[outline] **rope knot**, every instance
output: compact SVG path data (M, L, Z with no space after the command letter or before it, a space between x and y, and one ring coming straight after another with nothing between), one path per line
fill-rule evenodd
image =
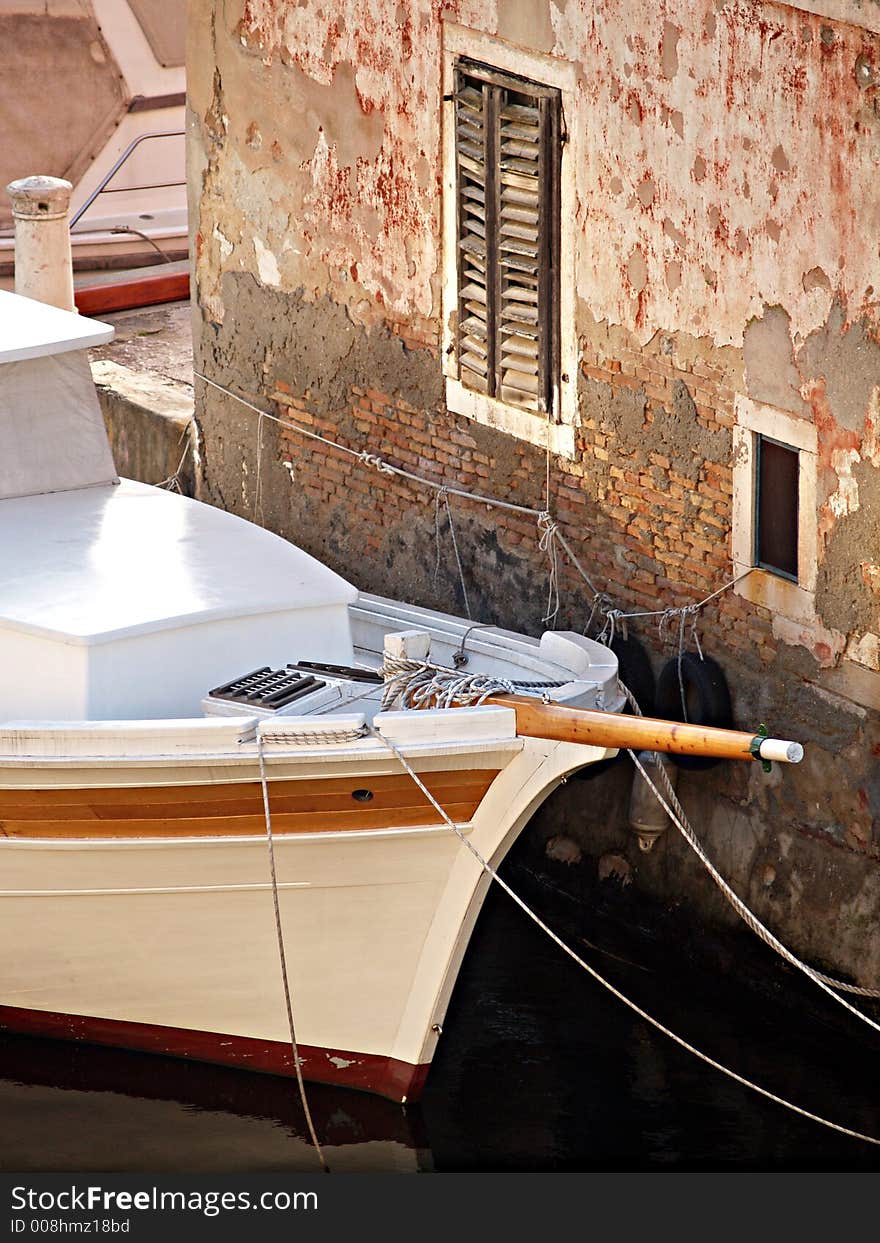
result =
M618 629L625 640L628 636L627 614L618 608L607 608L604 615L605 619L602 629L598 637L599 642L609 646L613 643Z
M603 620L603 631L608 612L612 604L612 600L605 592L599 591L595 591L592 601L589 615L583 629L582 633L587 637L591 631L597 612Z
M674 619L678 618L682 610L674 607L671 607L661 611L658 622L658 636L662 643L668 638L668 629Z
M359 455L359 460L365 465L377 470L378 472L388 474L395 474L394 469L379 456L364 450Z
M541 620L546 624L555 622L561 606L558 581L557 539L558 524L548 510L538 512L537 525L539 533L538 550L547 554L549 562L548 571L548 594L546 611Z
M541 511L537 517L537 525L539 533L539 551L547 551L558 529L558 524L549 511Z

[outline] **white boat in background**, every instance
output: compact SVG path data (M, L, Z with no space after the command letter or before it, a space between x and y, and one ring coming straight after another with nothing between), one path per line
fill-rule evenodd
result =
M273 900L277 894L304 1076L405 1100L417 1098L438 1040L448 1000L490 877L477 857L497 866L536 808L568 773L608 757L624 745L694 753L792 758L787 745L751 735L623 716L615 655L575 632L546 632L538 639L360 592L305 552L260 527L183 496L116 477L84 350L113 336L108 326L19 296L0 292L0 944L0 1027L289 1073L293 1068ZM382 702L388 675L408 666L434 678L429 663L453 674L477 674L521 693L473 706L400 710ZM271 817L278 886L269 872L263 775Z
M188 252L184 131L186 3L182 0L78 0L58 6L35 0L0 0L0 36L6 49L15 49L15 71L0 79L0 191L10 182L35 174L57 176L72 182L71 230L74 270L79 273L130 268L186 259ZM0 277L9 288L15 247L9 198L0 193Z

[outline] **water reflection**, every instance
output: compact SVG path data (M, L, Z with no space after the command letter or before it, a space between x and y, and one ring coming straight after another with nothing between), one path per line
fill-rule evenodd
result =
M21 1171L282 1172L320 1172L305 1131L295 1082L170 1059L19 1037L0 1039L0 1169ZM309 1092L310 1107L331 1168L340 1172L415 1172L431 1166L418 1119L394 1104L363 1094L313 1085Z

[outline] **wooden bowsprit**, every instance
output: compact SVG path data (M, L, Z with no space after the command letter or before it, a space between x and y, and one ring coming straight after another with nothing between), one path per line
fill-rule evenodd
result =
M799 763L803 757L803 746L797 742L770 738L760 731L754 733L609 712L568 707L553 702L545 703L524 695L498 694L487 698L484 702L515 708L517 733L523 736L609 748L621 748L737 760L758 759L765 762Z

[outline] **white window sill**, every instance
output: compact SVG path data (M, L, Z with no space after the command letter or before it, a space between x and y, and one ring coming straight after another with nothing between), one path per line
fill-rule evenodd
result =
M517 408L466 388L458 380L446 377L446 403L450 412L469 418L481 424L511 435L571 460L575 459L575 438L574 427L569 423L556 423L546 416Z
M796 622L807 624L816 621L815 602L815 593L794 582L762 569L751 567L751 572L736 584L734 590L737 595L780 616ZM744 574L750 565L735 563L735 575Z

